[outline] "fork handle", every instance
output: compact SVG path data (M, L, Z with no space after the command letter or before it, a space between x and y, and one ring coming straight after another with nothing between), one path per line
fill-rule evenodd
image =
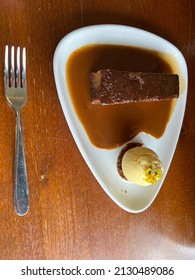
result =
M14 173L14 204L16 213L20 216L24 215L28 212L29 208L29 194L27 176L26 165L24 149L23 140L21 121L21 115L19 110L17 113L16 111L16 143L15 152Z

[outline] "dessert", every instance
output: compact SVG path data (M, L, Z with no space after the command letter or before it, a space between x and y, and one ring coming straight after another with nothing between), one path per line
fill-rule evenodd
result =
M73 107L77 116L92 144L96 147L108 150L121 146L130 141L141 132L147 133L157 139L162 137L173 112L174 108L175 100L173 99L157 102L131 102L120 105L109 106L93 105L90 100L89 81L89 72L96 72L100 69L118 69L126 71L149 73L153 72L158 73L173 73L173 69L177 69L177 59L173 56L170 57L160 52L136 47L116 45L95 44L82 47L74 51L68 59L66 66L66 73L67 85Z
M118 158L118 164L117 162L118 171L121 177L137 185L146 186L151 184L155 184L158 180L162 178L163 172L163 168L162 163L159 159L158 155L152 150L138 143L130 143L122 150Z
M167 100L179 97L179 78L177 74L155 73L130 72L126 71L120 71L107 69L105 70L100 70L95 73L93 72L89 73L89 80L91 101L93 105L94 104L108 105L121 104L132 102L139 102L156 101Z

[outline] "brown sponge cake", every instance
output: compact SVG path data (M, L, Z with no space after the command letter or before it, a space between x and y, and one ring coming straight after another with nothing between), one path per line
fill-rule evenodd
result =
M167 100L179 97L179 78L177 74L155 73L146 73L136 72L120 71L107 69L105 70L100 70L95 73L93 72L89 73L89 79L90 93L92 105L93 104L110 105L127 103L132 102L145 102Z

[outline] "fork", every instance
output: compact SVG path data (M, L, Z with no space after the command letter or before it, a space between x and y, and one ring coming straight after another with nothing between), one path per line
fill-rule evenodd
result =
M5 95L6 99L9 105L14 109L16 117L16 142L15 149L14 172L14 204L15 210L17 215L22 216L28 212L29 208L29 195L27 175L23 139L21 120L21 111L22 107L26 104L27 98L26 73L26 49L24 48L20 52L20 47L18 47L15 54L15 49L13 45L11 48L11 54L8 47L6 44L5 51L4 79Z

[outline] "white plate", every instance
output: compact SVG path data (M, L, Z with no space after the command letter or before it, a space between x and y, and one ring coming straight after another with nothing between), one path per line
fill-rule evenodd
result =
M54 73L57 90L63 111L71 132L82 155L96 179L104 190L114 202L127 211L137 213L146 210L154 200L158 193L163 183L170 165L177 143L182 125L186 102L187 94L187 86L188 78L186 62L180 51L173 45L167 41L149 32L131 27L118 25L96 25L82 28L74 31L63 38L57 46L54 56ZM86 133L75 112L73 105L71 101L66 82L65 73L65 66L68 58L73 51L83 46L91 44L110 44L136 46L159 51L170 54L177 59L178 65L176 71L180 76L182 82L182 86L180 92L180 96L177 102L165 132L161 138L157 139L144 133L140 133L138 136L145 146L153 149L159 156L163 163L165 171L163 179L156 184L148 187L143 187L131 184L120 178L117 171L116 165L118 154L120 149L106 150L97 148L92 145Z

